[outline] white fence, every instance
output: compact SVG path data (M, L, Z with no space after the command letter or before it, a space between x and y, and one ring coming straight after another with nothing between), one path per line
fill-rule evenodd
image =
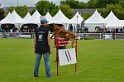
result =
M124 33L114 33L116 34L108 33L78 33L77 36L78 34L78 39L86 39L90 38L99 39L124 39Z
M34 32L22 32L16 33L4 32L5 33L0 33L0 38L34 38Z
M76 34L78 37L78 39L86 39L90 38L99 39L124 39L124 33L114 33L116 34L108 33L78 33ZM17 33L3 32L5 33L0 33L0 38L34 38L34 32L21 32Z

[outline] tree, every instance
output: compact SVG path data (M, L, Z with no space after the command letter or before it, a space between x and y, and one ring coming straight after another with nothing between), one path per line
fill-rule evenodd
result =
M105 8L107 4L114 4L114 5L119 3L119 0L90 0L90 2L89 0L87 4L88 8Z
M5 13L3 9L0 9L0 19L1 21L4 17L4 15Z
M115 4L108 4L107 3L106 8L99 8L98 11L102 13L101 14L104 18L111 12L109 11L113 11L113 12L119 19L123 20L124 18L124 10L122 6L118 4L114 5Z
M120 1L118 0L97 0L97 8L105 8L107 4L114 4L114 5L118 3Z
M77 1L78 0L64 0L60 2L63 6L64 5L66 4L70 6L71 8L76 9L86 8L86 3Z
M82 13L81 16L86 20L92 15L89 11L88 13Z
M55 8L57 9L53 9L50 13L52 17L53 16L58 12L59 8Z
M59 6L56 6L56 4L52 2L50 2L46 0L40 0L38 3L37 1L36 8L39 12L40 14L44 16L44 14L45 16L47 12L51 12L52 10L57 8Z
M69 5L61 5L60 4L59 9L61 9L61 10L64 14L66 16L69 18L72 18L73 16L74 15L72 10Z
M87 8L87 3L81 2L79 4L79 9L86 8Z
M27 15L28 10L26 6L17 6L15 9L18 14L22 17L25 17L26 13Z
M36 10L37 9L35 9L29 11L32 16L33 14Z
M66 4L64 5L61 4L57 9L53 9L52 12L50 12L53 17L56 13L57 13L60 8L61 10L66 17L70 18L74 17L72 16L74 15L72 10L69 5Z
M8 8L8 12L6 13L10 12L11 14L14 9L15 11L15 8L16 7L12 6Z
M110 10L106 8L98 8L98 10L101 14L101 15L104 19L110 12Z
M124 20L124 10L115 9L114 12L114 13L120 20Z
M116 3L115 8L113 11L116 16L121 20L124 20L124 10L122 6L118 4L117 5Z
M98 0L90 0L89 2L88 0L87 7L90 8L97 8L97 4Z
M119 3L120 6L121 4L124 9L124 0L120 0Z
M23 17L22 18L27 14L28 10L26 6L16 6L18 7L10 6L12 7L8 8L8 12L6 13L11 12L11 14L13 10L15 10L19 16Z
M61 1L61 5L66 5L66 4L70 6L72 8L77 8L78 6L78 1L72 0L64 0L66 1Z

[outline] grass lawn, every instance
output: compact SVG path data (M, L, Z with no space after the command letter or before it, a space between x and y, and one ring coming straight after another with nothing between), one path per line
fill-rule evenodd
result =
M74 65L65 66L59 67L59 75L60 76L56 77L56 63L54 62L55 58L55 49L52 44L52 47L53 51L50 58L51 67L51 71L53 78L49 79L48 80L45 76L45 72L43 58L42 58L41 62L39 76L41 77L35 78L33 77L34 63L35 59L35 55L33 51L33 39L0 39L0 82L124 82L124 40L79 40L78 43L78 71L75 75L74 70ZM52 43L53 45L53 40Z

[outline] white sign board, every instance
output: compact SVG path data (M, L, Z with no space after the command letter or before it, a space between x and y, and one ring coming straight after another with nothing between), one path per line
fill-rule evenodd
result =
M23 38L31 38L31 35L21 35L18 37Z
M77 63L76 58L75 48L70 48L72 49L60 49L58 50L59 60L60 66L66 65L73 64Z

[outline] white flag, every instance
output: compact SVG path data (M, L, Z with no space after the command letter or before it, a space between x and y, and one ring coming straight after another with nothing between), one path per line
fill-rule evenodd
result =
M77 63L76 59L75 48L70 48L72 49L60 49L58 50L59 60L60 66L65 65L73 64Z

